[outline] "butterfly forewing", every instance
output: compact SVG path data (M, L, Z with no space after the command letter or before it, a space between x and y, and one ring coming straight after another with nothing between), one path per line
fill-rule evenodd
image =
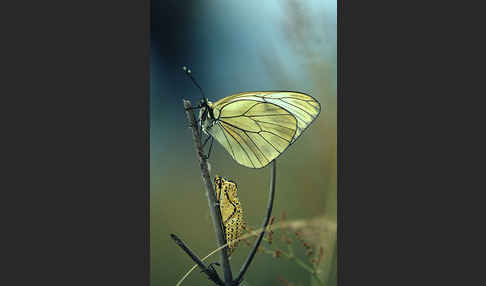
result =
M315 99L308 95L296 92L248 92L236 94L222 99L211 105L215 118L213 126L208 131L231 155L239 164L252 168L263 168L288 148L320 113L320 104Z

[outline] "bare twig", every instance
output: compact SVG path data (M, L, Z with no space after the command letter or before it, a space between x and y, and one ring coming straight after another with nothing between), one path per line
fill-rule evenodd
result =
M222 226L221 214L220 209L216 203L216 199L212 182L209 175L207 160L205 159L201 141L201 135L199 132L198 127L190 101L183 99L183 102L189 124L193 132L193 139L195 144L196 152L200 165L202 177L204 182L211 216L218 246L223 246L226 242L226 240ZM232 274L227 253L227 249L226 247L221 251L222 265L224 275L225 285L229 286L232 285Z
M182 248L199 267L208 277L211 280L216 284L222 286L224 286L224 282L222 281L217 273L214 269L208 268L194 252L185 245L183 241L174 234L171 234L171 238Z
M276 172L276 160L272 160L272 169L270 185L269 198L266 216L264 220L261 232L247 258L245 262L242 267L238 276L234 281L234 285L238 285L242 281L243 277L254 257L262 240L265 233L265 230L268 224L270 219L273 206L274 196L275 192Z

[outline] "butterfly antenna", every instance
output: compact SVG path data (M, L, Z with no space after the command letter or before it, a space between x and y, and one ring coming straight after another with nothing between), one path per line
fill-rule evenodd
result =
M192 81L199 89L202 95L204 101L206 101L206 97L205 97L202 89L196 81L192 75L192 71L185 66L182 67L182 68L185 73L189 76Z

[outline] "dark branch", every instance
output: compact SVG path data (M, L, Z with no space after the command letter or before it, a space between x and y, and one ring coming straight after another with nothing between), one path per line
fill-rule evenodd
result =
M222 281L217 273L214 269L208 268L194 252L186 246L182 240L178 238L175 234L170 234L171 238L175 241L178 246L182 248L189 256L208 277L211 280L216 284L222 286L224 286L224 282Z
M266 216L263 223L262 230L247 258L245 262L242 267L238 276L235 280L233 285L238 285L242 281L243 277L252 261L256 253L265 233L265 231L270 219L273 206L274 197L275 193L276 171L276 160L272 160L272 166L269 196L269 200L268 202Z
M206 191L210 212L217 241L219 247L227 243L222 226L220 207L216 203L215 193L212 182L209 175L208 166L204 154L201 141L201 135L198 129L198 125L191 107L191 102L187 100L183 100L184 106L189 124L193 132L193 138L195 145L197 157L199 160L202 176ZM231 286L232 282L232 274L227 253L227 247L224 247L221 252L222 266L224 273L225 286Z

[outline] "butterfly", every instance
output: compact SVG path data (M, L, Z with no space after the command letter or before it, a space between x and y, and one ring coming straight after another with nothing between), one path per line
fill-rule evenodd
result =
M238 244L237 240L242 234L245 227L245 223L243 219L243 211L237 196L237 185L230 180L216 175L214 181L216 196L217 200L219 203L222 219L228 245L228 254L231 255Z
M319 102L309 94L293 91L256 91L239 93L221 99L213 103L204 96L196 108L200 108L199 119L202 131L220 143L237 163L250 168L263 168L283 153L290 145L294 143L307 128L320 114L321 107ZM191 70L184 69L197 87L202 90L191 75Z

